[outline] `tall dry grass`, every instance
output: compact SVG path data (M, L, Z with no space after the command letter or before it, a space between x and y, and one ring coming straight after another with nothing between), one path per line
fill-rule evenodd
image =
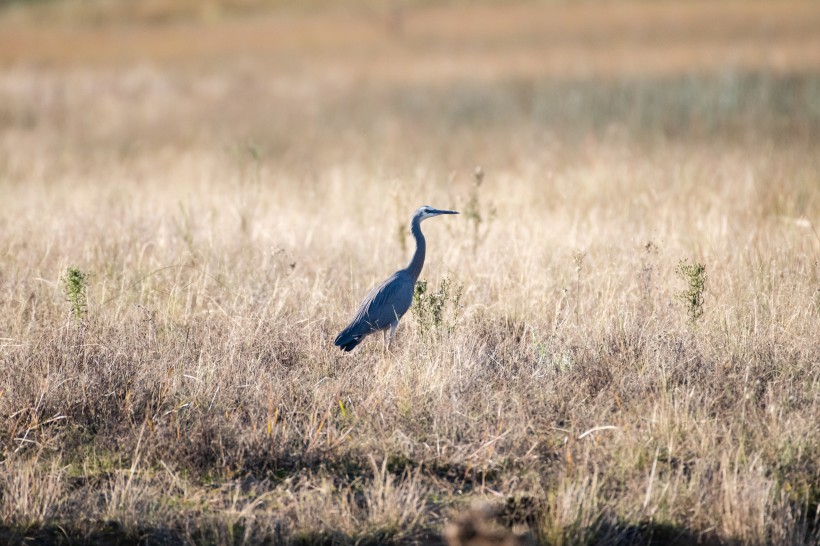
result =
M448 520L512 543L575 544L818 544L820 499L820 235L820 79L813 71L741 70L638 74L616 75L540 77L501 62L481 77L399 78L380 61L363 71L319 73L304 69L312 58L307 52L290 66L259 57L189 64L9 65L0 74L0 375L0 536L5 542L260 543L436 543ZM422 203L462 210L462 216L425 222L429 250L424 275L433 294L445 279L464 290L458 306L445 297L441 326L421 312L404 317L393 352L385 354L375 338L345 356L331 342L368 288L407 261L413 245L405 230L411 211ZM693 322L680 294L688 284L677 272L681 260L705 265L708 274L702 316ZM67 299L66 274L70 267L89 274L82 314ZM474 501L486 501L493 509L467 511ZM486 173L479 186L472 175L477 164ZM347 52L328 64L343 67Z

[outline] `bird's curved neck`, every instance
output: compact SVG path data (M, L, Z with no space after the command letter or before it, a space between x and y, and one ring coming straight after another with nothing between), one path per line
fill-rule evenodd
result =
M417 280L422 270L425 258L426 250L426 242L420 226L421 220L418 218L414 218L411 223L411 232L415 239L416 243L416 248L413 256L407 268L408 273L410 274L414 281Z

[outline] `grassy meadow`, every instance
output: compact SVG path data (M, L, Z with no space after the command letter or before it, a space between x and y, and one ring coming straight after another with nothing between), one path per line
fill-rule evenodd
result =
M820 545L820 33L820 8L814 2L427 2L381 3L197 2L56 2L0 3L0 542L11 544L269 544ZM389 353L376 335L346 355L332 345L368 289L408 262L414 246L408 228L411 213L423 203L462 212L423 223L427 240L426 289L402 321Z

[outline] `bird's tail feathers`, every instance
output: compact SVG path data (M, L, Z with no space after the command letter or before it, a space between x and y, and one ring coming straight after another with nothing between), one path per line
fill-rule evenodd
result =
M350 352L361 342L365 335L357 334L351 332L351 328L346 328L336 337L334 344L346 352Z

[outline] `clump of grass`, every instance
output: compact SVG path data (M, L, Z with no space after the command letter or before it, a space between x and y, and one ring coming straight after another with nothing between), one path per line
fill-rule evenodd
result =
M694 324L704 315L704 295L708 278L706 266L700 263L694 263L690 264L687 260L681 260L676 269L676 274L687 284L686 288L677 294L677 298L685 304L688 317L690 322Z
M86 296L88 281L88 274L76 267L69 267L66 272L63 278L64 290L68 303L69 302L72 315L78 319L82 319L86 317L87 311L87 296Z
M454 331L459 314L463 292L463 284L454 285L448 276L441 277L437 291L431 291L426 280L421 280L416 283L412 307L415 318L424 338L438 332L450 334Z
M64 480L65 472L61 466L59 456L48 462L38 451L33 457L6 457L0 472L0 499L4 500L0 506L0 521L11 523L24 529L36 526L52 518L59 509L65 498ZM4 536L0 530L0 537Z

